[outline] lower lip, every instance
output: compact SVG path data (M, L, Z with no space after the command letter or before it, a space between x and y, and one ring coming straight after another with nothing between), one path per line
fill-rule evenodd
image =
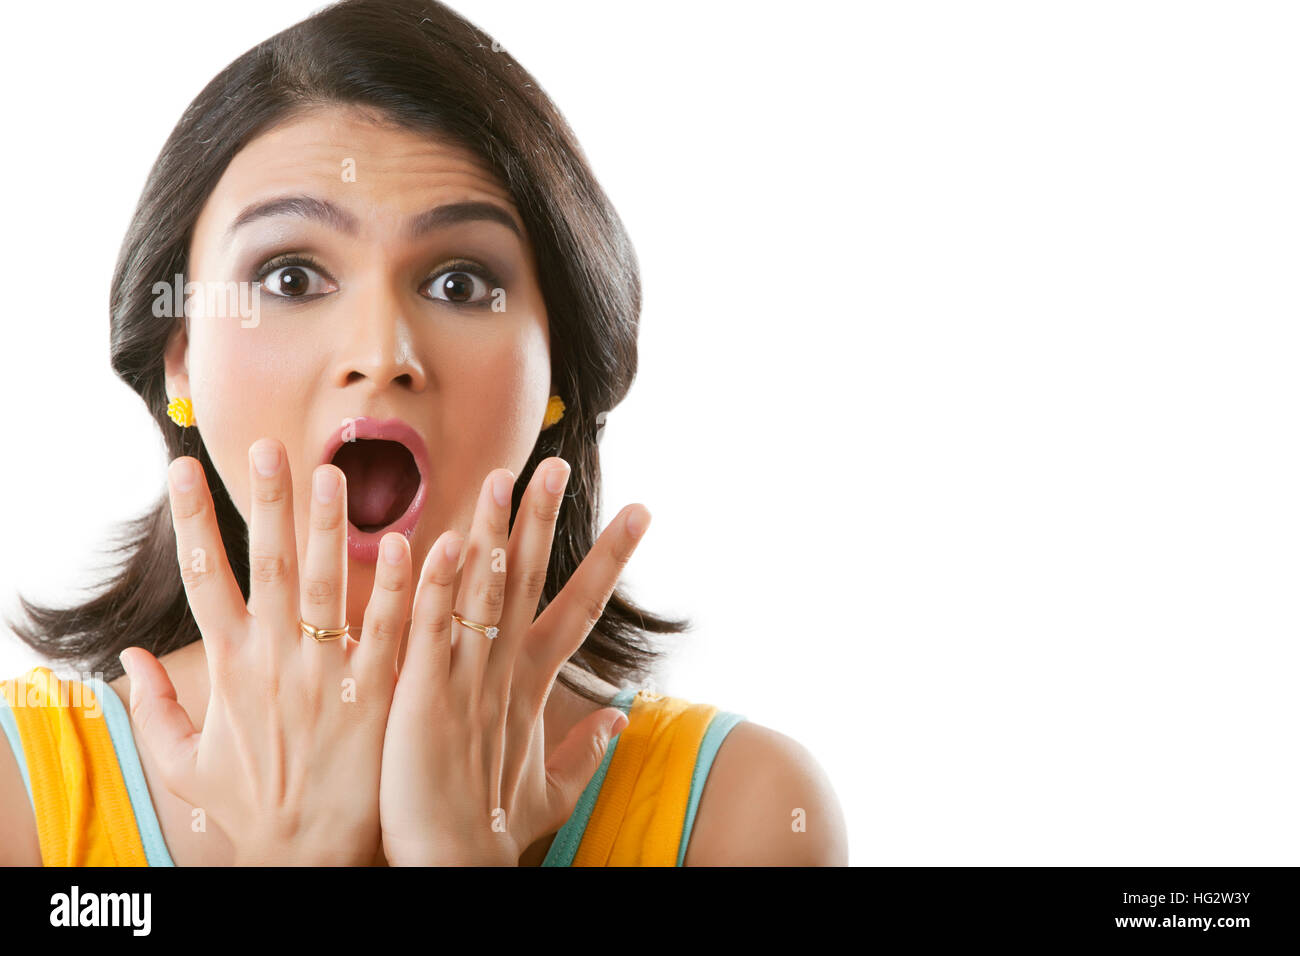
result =
M414 496L407 509L396 521L378 531L366 532L359 529L349 520L348 525L348 552L350 557L358 561L373 564L377 562L381 542L384 536L391 533L400 533L409 540L413 534L420 518L427 496L427 482L425 476L421 475L420 483Z

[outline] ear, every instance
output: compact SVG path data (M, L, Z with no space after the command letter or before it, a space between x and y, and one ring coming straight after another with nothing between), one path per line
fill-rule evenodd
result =
M187 320L183 317L178 319L166 342L164 356L166 390L168 395L174 397L191 397L188 373L188 343Z

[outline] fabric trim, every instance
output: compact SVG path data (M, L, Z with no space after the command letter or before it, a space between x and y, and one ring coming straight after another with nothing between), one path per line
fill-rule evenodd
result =
M89 682L99 699L105 702L104 707L107 724L130 800L140 838L143 845L149 866L175 866L166 846L135 744L127 710L115 690L101 679L95 678Z
M700 798L714 759L727 734L739 723L747 719L744 715L720 710L712 720L701 743L692 778L690 795L677 856L677 866L683 866Z
M147 861L101 703L93 688L75 679L61 679L48 667L36 666L22 676L0 682L0 690L11 707L27 763L43 864L47 866L145 866Z

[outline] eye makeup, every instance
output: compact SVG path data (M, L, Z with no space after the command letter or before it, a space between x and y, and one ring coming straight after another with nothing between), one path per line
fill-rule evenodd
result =
M506 287L497 273L477 260L461 257L456 257L439 265L428 273L420 284L421 290L435 280L453 273L465 273L475 276L485 283L489 290ZM292 252L275 256L256 268L248 278L249 282L259 282L264 284L267 277L278 270L294 266L309 269L334 282L332 277L319 261L303 253ZM310 295L288 295L272 292L274 298L301 301L309 301L328 293L318 293ZM483 304L484 299L477 302L458 302L454 300L429 297L434 301L442 301L466 307L475 307Z

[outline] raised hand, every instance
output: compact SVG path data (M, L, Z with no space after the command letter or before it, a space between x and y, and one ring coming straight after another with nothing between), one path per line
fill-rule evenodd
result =
M597 620L650 519L643 505L628 506L609 524L565 587L534 621L545 579L553 537L570 467L559 457L540 462L521 503L512 533L508 526L514 477L507 469L494 470L483 484L470 533L459 589L455 589L461 536L446 531L429 551L418 582L409 635L385 735L380 798L384 854L391 865L515 865L532 842L563 825L626 718L616 707L593 712L575 726L546 760L543 718L545 704L563 664L578 649ZM453 610L472 623L499 628L495 639L452 619Z
M380 848L379 785L385 726L396 680L397 657L411 596L404 586L410 570L397 581L376 582L359 641L351 635L319 641L300 630L299 618L319 628L339 628L345 624L347 588L347 495L345 474L331 463L315 468L305 568L298 572L291 473L282 443L264 438L250 447L250 598L246 606L229 566L216 523L210 491L195 458L177 458L169 469L170 498L181 569L189 605L203 637L211 692L201 733L195 730L161 664L146 650L131 647L122 657L131 675L131 715L141 744L153 754L168 790L202 812L207 829L216 828L227 841L232 865L369 865ZM410 551L401 535L390 535L398 546L409 569Z

